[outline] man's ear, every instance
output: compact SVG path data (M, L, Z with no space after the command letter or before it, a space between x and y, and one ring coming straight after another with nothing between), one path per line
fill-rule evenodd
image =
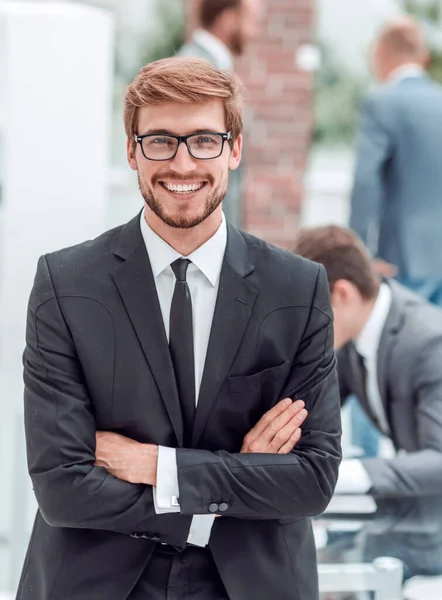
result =
M334 284L331 292L331 296L333 304L337 306L343 305L347 304L348 300L351 295L351 288L350 290L352 284L348 281L344 279L338 279Z
M136 171L138 170L137 165L136 156L135 156L137 144L132 140L128 138L127 141L126 148L127 146L127 157L130 168Z
M243 136L240 134L233 144L229 160L229 170L236 170L240 164L242 153Z

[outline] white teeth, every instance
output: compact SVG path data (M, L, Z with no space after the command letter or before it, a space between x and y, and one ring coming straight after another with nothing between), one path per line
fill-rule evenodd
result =
M204 185L201 183L196 184L180 185L175 185L167 183L164 183L164 185L169 191L183 193L187 193L197 191Z

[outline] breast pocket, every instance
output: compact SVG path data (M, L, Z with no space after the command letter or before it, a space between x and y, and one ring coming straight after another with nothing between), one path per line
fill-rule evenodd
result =
M251 375L243 376L232 376L227 379L229 394L233 395L238 394L245 394L250 397L264 401L266 405L270 406L283 398L279 397L289 374L291 362L285 361L279 365L260 371Z

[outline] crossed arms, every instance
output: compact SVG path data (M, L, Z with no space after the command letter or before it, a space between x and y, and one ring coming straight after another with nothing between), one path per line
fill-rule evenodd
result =
M153 502L152 484L131 483L113 475L105 468L96 465L96 427L92 405L73 339L64 319L60 303L55 293L46 260L40 260L29 306L27 329L27 344L24 356L25 402L25 421L29 470L40 510L51 526L99 529L129 534L139 531L159 531L164 542L180 546L185 542L192 515L208 512L194 488L194 480L203 497L222 496L228 490L233 502L230 516L241 518L269 519L307 516L321 512L329 502L335 486L340 458L340 411L327 283L324 272L320 269L310 316L283 397L303 398L309 413L303 434L296 447L289 454L267 453L263 454L215 452L177 449L181 513L156 515ZM250 435L244 442L249 450L254 447Z

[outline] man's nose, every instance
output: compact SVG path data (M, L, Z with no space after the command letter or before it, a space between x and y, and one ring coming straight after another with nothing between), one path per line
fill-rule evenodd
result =
M190 172L196 170L197 166L196 164L196 160L191 156L185 143L181 142L178 147L177 153L173 159L171 159L171 166L173 165L174 170L181 172Z

